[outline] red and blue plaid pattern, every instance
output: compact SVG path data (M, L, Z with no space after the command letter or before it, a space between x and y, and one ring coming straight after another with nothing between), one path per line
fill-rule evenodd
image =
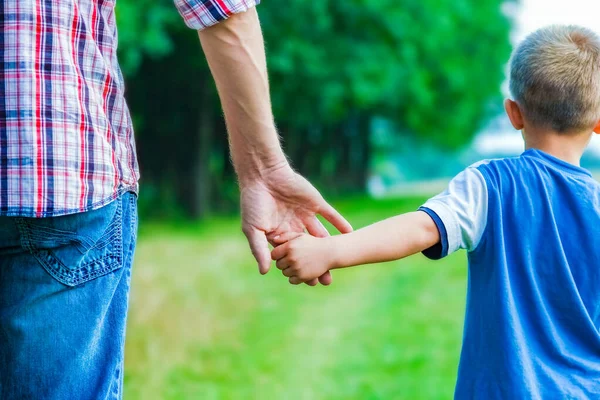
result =
M197 29L201 29L209 27L234 14L247 11L250 8L259 4L261 0L174 0L175 4L186 23L190 28Z
M139 175L131 118L124 97L124 81L117 60L117 33L115 19L115 0L0 0L0 216L48 217L88 211L105 205L127 190L137 190ZM174 0L188 26L200 29L212 25L237 12L242 12L259 2L254 0Z

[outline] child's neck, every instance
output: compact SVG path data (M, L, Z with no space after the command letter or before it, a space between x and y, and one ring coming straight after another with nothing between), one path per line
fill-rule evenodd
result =
M591 134L562 134L551 131L541 131L533 129L525 129L523 132L526 150L531 149L537 149L576 166L580 166L580 161L584 151L588 144L591 138Z

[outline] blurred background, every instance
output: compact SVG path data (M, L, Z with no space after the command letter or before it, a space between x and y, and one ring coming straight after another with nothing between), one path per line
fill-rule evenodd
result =
M452 399L460 349L466 287L466 255L461 252L435 264L418 255L400 262L337 272L330 288L291 287L276 271L260 277L239 227L237 184L228 154L226 133L218 98L195 32L186 28L170 0L119 0L120 58L128 83L127 97L134 117L142 175L140 203L141 229L133 282L126 359L126 399ZM506 70L512 47L530 31L551 23L576 23L595 29L600 6L587 0L335 0L289 0L282 4L265 0L258 8L265 35L275 116L285 149L295 168L311 180L357 228L396 214L416 209L427 197L441 192L451 177L470 164L484 158L518 155L523 149L522 141L503 115L502 100L507 94ZM594 140L583 161L587 168L600 170L600 141Z

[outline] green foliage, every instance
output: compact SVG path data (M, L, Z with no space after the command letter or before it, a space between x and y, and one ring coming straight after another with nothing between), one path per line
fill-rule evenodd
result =
M136 73L144 55L156 58L162 57L173 51L173 43L170 37L169 29L179 23L180 19L175 10L171 0L119 0L116 16L119 29L120 59L121 66L125 74L130 76Z
M510 51L510 20L502 11L503 0L319 0L289 0L282 5L266 0L259 8L267 49L274 112L288 153L297 169L330 192L358 191L364 189L373 152L370 139L371 123L375 117L389 121L391 129L446 148L456 148L468 143L483 124L501 109L500 89ZM117 12L120 31L120 57L128 82L128 96L138 134L142 174L147 183L155 186L154 193L176 192L176 201L192 215L203 215L211 209L230 209L237 197L233 172L229 165L226 135L213 83L195 33L185 27L171 0L119 0ZM193 205L203 203L201 211Z
M510 54L510 20L502 13L500 0L483 0L476 2L468 0L377 0L321 1L289 0L284 8L263 4L261 12L268 49L274 104L278 121L301 127L316 121L326 124L338 123L354 112L385 116L398 123L399 127L443 146L456 147L467 143L485 120L498 109L501 82L504 78L504 66Z

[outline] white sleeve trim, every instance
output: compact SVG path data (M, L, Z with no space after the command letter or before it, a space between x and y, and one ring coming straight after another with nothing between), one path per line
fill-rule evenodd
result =
M487 223L488 213L488 197L486 181L480 171L474 167L469 167L458 175L451 181L447 190L425 203L423 207L427 208L436 213L444 225L446 231L448 243L448 255L460 249L471 251L475 250L481 241Z

